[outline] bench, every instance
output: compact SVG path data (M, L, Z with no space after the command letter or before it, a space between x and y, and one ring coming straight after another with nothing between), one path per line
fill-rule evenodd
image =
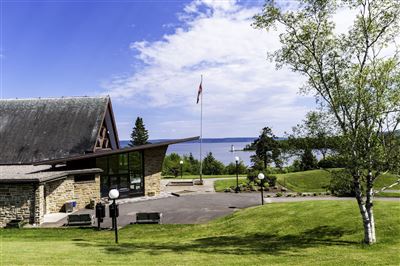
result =
M79 225L77 226L92 225L92 215L88 214L71 214L69 215L68 216L68 221L67 225L70 226Z
M153 212L151 213L137 213L136 216L136 224L160 224L161 222L161 220L162 214L157 212Z

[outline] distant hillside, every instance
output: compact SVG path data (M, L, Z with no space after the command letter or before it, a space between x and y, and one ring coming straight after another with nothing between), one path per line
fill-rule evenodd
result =
M230 143L245 142L250 143L252 142L257 138L253 137L238 137L234 138L203 138L202 142L205 143ZM172 140L170 139L155 139L153 140L149 140L149 142L153 143L157 143ZM128 145L129 141L127 140L121 140L120 143L121 147L125 147ZM195 140L193 141L189 141L184 143L199 143L199 140Z

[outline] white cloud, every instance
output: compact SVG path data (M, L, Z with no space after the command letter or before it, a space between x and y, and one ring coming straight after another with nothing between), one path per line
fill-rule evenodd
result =
M206 136L239 135L256 135L259 129L265 125L271 125L283 133L282 121L289 121L292 125L299 121L307 110L299 101L297 92L302 82L298 75L286 70L275 71L274 63L267 61L267 52L279 49L278 33L256 30L251 25L254 14L260 12L260 8L242 7L234 1L225 1L197 0L186 6L181 16L182 24L173 34L165 35L161 40L154 42L143 41L131 43L131 48L138 53L137 60L143 64L130 76L117 78L107 85L108 93L115 99L126 102L143 104L150 108L166 108L179 106L190 122L198 116L199 106L194 103L201 74L203 74L204 102L204 124ZM230 132L221 132L221 129L228 127L232 121L239 121L249 128L234 129Z
M138 104L151 110L178 110L179 114L165 117L176 117L159 125L159 131L166 135L156 137L177 137L197 134L198 130L196 122L199 114L199 105L194 104L201 73L204 77L203 85L204 95L204 136L209 137L236 136L255 136L264 125L273 126L279 136L300 121L311 107L311 97L299 96L298 90L304 82L303 78L287 69L275 70L275 65L267 60L267 52L273 52L279 48L278 32L270 32L254 29L251 25L253 16L261 11L261 7L244 6L233 0L224 1L196 0L185 6L183 12L178 14L181 24L172 34L165 35L156 42L142 41L132 43L130 48L137 53L137 60L139 64L134 73L128 76L115 78L105 87L113 99L131 104ZM334 17L338 33L346 32L354 20L355 11L341 10Z

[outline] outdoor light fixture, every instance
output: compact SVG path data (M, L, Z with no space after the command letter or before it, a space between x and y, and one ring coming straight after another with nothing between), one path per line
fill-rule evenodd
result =
M183 162L184 164L183 160L180 160L180 166L181 180L183 177Z
M109 198L113 200L113 202L110 206L109 211L110 209L110 217L112 217L112 222L115 232L115 243L118 243L118 232L117 221L117 217L119 212L118 209L118 205L116 205L116 201L115 201L119 196L119 191L116 189L111 189L109 193Z
M237 185L235 191L235 193L238 193L239 192L238 179L238 170L239 162L240 158L237 156L235 156L236 168L236 179L237 183L236 181Z
M263 206L264 204L263 189L263 180L265 177L266 176L262 173L259 173L258 176L259 181L260 179L261 194L261 200Z

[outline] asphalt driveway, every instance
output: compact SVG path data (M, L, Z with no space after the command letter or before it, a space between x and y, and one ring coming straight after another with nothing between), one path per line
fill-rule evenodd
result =
M239 209L255 206L261 204L261 198L259 193L215 193L203 194L191 194L178 197L172 197L136 202L130 202L119 205L120 216L118 218L118 225L122 227L127 225L136 221L136 213L141 212L162 212L162 224L193 224L204 223L219 217L227 215ZM294 198L284 197L278 198L264 198L266 204L277 202L287 202L317 200L356 200L353 198L320 197L298 197ZM103 228L111 227L111 219L109 218L108 207L106 209L106 217L102 225ZM381 198L375 200L392 200L400 202L399 198ZM94 214L94 210L81 210L76 213L89 213Z

